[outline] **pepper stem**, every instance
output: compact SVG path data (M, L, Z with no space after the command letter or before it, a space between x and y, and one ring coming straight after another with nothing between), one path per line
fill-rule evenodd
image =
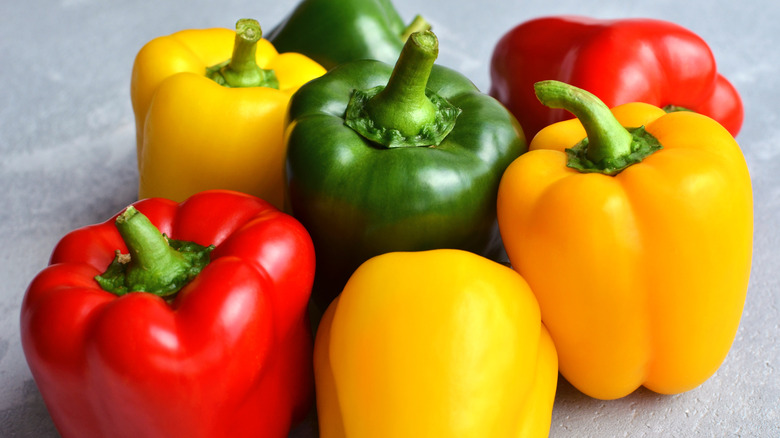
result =
M436 109L425 93L427 82L438 53L438 40L432 32L425 31L411 34L404 47L394 68L388 83L384 89L366 103L366 111L368 116L373 118L378 125L397 129L403 136L413 136L419 133L422 127L433 122L436 115Z
M236 24L236 33L232 56L229 60L223 62L207 68L206 75L221 85L228 87L242 88L249 87L260 87L279 88L279 83L273 70L264 70L257 65L256 58L257 43L262 37L262 30L258 22L253 19L240 19Z
M559 81L548 80L535 83L534 87L538 100L547 107L564 109L575 115L583 125L587 136L581 143L567 150L569 157L568 166L584 172L597 172L609 175L615 175L627 167L640 161L662 147L655 138L644 130L644 127L629 129L622 126L605 104L594 95L584 90Z
M148 292L162 297L174 294L199 273L209 261L209 254L214 245L206 247L190 242L171 240L164 235L150 222L148 218L131 205L117 217L115 224L128 249L128 254L121 254L118 250L114 260L105 272L95 278L104 290L120 295L133 291Z
M413 33L406 42L386 86L381 86L368 90L355 90L347 108L345 123L368 139L388 148L438 145L453 128L460 110L442 97L430 91L426 87L436 59L438 55L438 39L430 30Z

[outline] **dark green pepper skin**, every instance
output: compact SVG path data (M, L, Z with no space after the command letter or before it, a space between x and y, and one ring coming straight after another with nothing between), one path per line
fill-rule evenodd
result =
M303 0L290 15L272 30L266 38L271 41L279 52L296 52L304 54L328 69L344 62L362 59L373 59L394 64L404 44L403 35L407 26L389 0Z
M438 146L387 149L370 142L345 124L345 112L353 89L364 90L387 83L394 66L375 61L363 60L340 65L323 76L301 87L291 100L286 138L288 147L287 170L290 205L293 214L310 232L316 249L317 267L313 296L316 303L324 308L341 290L352 273L361 263L374 256L393 251L413 251L440 248L457 248L496 258L503 250L496 226L496 200L499 181L506 167L528 148L518 121L497 101L481 92L464 76L445 67L434 65L426 88L437 93L462 110L453 129Z

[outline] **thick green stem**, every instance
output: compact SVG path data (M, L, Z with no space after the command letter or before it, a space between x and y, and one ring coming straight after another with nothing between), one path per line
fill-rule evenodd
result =
M627 167L640 161L661 147L657 140L642 128L628 129L620 124L606 105L594 95L582 89L557 81L549 80L537 82L534 86L537 97L541 103L548 107L564 109L575 115L583 125L587 135L585 140L567 151L569 155L568 165L583 172L596 172L612 175L616 174Z
M131 206L117 217L115 224L128 249L128 255L117 253L116 258L104 273L96 278L101 287L110 292L120 295L133 291L147 292L162 296L174 294L199 273L209 260L209 253L214 246L206 247L189 242L170 240L164 235L138 210Z
M240 19L236 25L236 33L232 56L230 60L218 64L207 68L207 76L223 86L239 88L248 87L262 87L279 88L278 81L273 71L260 68L257 64L256 59L257 42L262 38L262 30L258 22L252 19Z
M145 215L141 214L138 210L131 206L118 216L115 224L127 247L130 257L135 268L147 271L163 270L171 266L176 266L183 263L179 254L168 245L167 240Z
M431 32L426 30L412 34L405 44L386 86L381 86L368 90L355 90L346 112L346 124L368 139L388 148L438 145L453 128L460 110L442 97L430 91L426 87L438 54L438 38Z
M589 142L587 153L588 158L597 163L607 159L629 154L632 139L631 135L616 119L612 114L609 107L592 94L582 89L557 81L542 81L534 85L536 94L541 103L551 108L559 108L567 110L577 117L585 129Z
M384 89L366 103L366 114L373 119L377 125L398 130L403 136L413 136L418 134L424 126L431 124L436 118L436 108L425 93L427 82L438 53L438 40L432 32L425 31L412 34L403 49L397 62L387 85Z

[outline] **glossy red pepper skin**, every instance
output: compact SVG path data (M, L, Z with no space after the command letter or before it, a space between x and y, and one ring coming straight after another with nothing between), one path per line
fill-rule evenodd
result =
M517 118L529 139L544 127L573 116L563 110L546 108L535 97L533 83L544 80L558 80L584 89L594 94L610 107L630 102L645 102L659 107L676 106L704 114L716 120L736 137L745 116L741 99L733 84L717 72L715 59L707 43L693 32L673 23L652 19L603 20L574 16L539 18L522 23L505 34L496 45L491 60L491 95L503 103Z
M306 311L314 273L314 249L307 231L294 219L258 198L233 192L216 191L199 193L180 204L155 197L132 204L170 238L217 245L206 268L169 303L155 295L137 291L118 297L101 289L93 277L103 272L114 257L115 250L127 251L112 220L68 233L54 249L49 266L34 279L24 297L21 314L22 345L30 368L58 431L65 438L129 437L135 438L288 437L292 424L305 417L313 402L312 340Z

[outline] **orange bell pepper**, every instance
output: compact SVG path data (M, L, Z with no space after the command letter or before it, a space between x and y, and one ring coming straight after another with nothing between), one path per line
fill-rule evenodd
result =
M718 369L733 342L744 305L752 257L753 214L751 181L745 161L736 140L716 121L694 112L667 113L647 104L629 103L610 110L592 94L551 80L536 84L537 94L545 105L569 110L579 118L548 126L534 138L529 151L509 166L501 181L498 198L499 226L512 266L527 280L539 301L542 317L557 347L561 374L583 393L602 399L615 399L629 394L641 385L660 393L680 393L700 385ZM622 126L639 127L633 134Z

